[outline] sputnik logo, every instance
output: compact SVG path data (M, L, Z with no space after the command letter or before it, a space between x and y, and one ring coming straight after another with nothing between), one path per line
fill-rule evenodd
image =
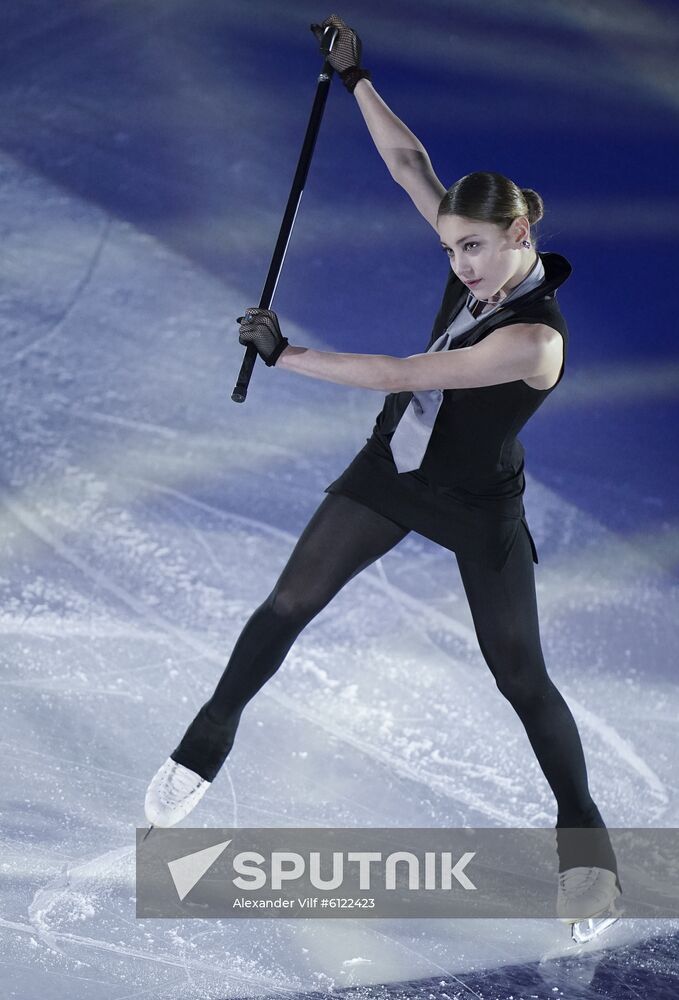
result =
M203 876L231 842L231 839L223 842L168 862L168 866L180 900L182 901Z

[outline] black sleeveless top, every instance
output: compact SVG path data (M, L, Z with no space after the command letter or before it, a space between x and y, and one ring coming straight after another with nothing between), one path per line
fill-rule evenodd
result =
M573 271L567 259L554 252L539 253L545 272L544 280L536 287L489 314L449 347L455 349L477 343L496 329L520 323L541 323L556 329L563 338L563 363L556 384L545 391L533 388L522 380L482 387L443 390L443 398L420 469L398 474L389 446L390 438L414 394L409 391L388 394L365 446L338 479L328 486L324 492L348 495L406 527L416 531L461 555L501 569L523 522L532 544L534 562L538 561L537 551L526 521L522 498L525 487L523 445L516 435L561 380L565 369L569 331L556 300L556 291ZM437 340L464 306L470 291L451 269L426 350Z

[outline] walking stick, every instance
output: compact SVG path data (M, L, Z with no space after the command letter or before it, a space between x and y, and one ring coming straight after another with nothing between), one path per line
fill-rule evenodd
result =
M315 97L290 193L258 308L269 309L273 299L301 198L323 113L331 80L334 70L327 58L335 43L339 29L329 24L322 33L320 44L325 60L318 79ZM257 355L257 349L250 343L246 349L239 376L231 397L233 401L241 403L245 401L249 382Z

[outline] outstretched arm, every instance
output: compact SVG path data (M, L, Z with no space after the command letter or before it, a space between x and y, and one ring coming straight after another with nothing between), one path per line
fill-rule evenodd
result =
M553 370L562 349L562 339L558 331L542 324L527 324L523 323L497 329L474 346L446 351L414 355L404 358L382 355L325 352L289 345L281 353L276 365L304 375L338 383L390 392L483 387L539 376Z
M546 374L562 361L562 338L558 331L543 324L518 323L498 328L477 344L452 350L419 354L403 358L381 355L328 352L290 345L281 332L277 315L274 311L250 307L240 319L239 342L244 345L253 344L267 365L287 369L303 375L347 385L389 392L483 387Z

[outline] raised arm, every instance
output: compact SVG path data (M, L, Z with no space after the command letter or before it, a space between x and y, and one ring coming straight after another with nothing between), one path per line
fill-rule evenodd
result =
M333 13L319 25L310 26L320 43L324 27L331 25L339 30L328 58L356 99L372 138L392 177L409 195L418 210L435 230L438 207L446 189L435 174L428 154L421 142L391 110L377 92L369 79L355 77L368 72L360 67L362 44L358 34L337 15Z
M390 109L369 80L360 79L354 89L354 94L371 136L392 177L408 194L418 210L435 230L438 206L446 190L434 172L428 153L420 141L406 125Z

